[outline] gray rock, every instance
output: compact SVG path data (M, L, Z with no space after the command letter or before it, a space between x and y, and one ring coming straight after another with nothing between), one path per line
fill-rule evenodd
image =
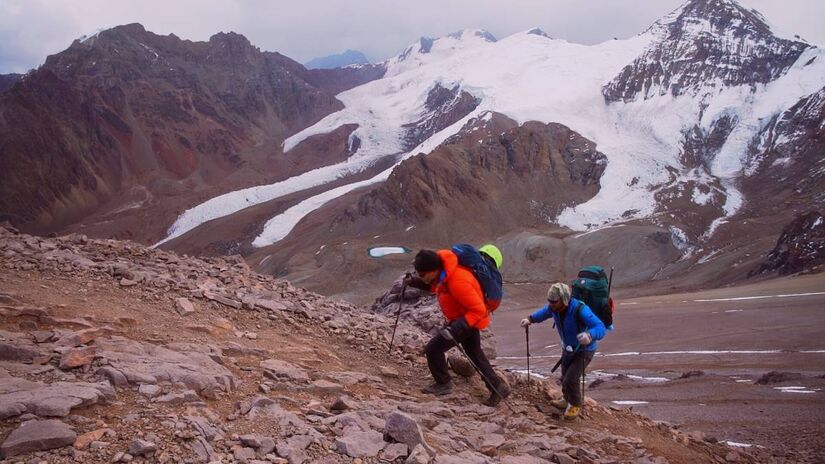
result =
M308 375L305 370L299 367L285 361L274 359L271 359L260 362L260 366L264 371L264 376L279 381L306 383L310 380Z
M26 412L46 417L64 417L70 414L71 409L101 403L116 397L114 389L107 383L80 383L58 382L49 385L37 382L33 382L13 377L0 377L0 418L12 417Z
M218 457L209 443L203 437L198 437L191 443L191 447L195 455L195 461L199 463L208 463L217 460Z
M409 453L409 449L407 445L402 443L393 443L385 446L380 455L380 459L386 461L392 462L401 457L406 457Z
M242 447L234 447L233 453L234 459L242 463L247 463L251 460L254 460L256 457L255 452L252 448Z
M354 458L367 457L375 457L383 449L386 444L381 433L371 430L365 431L361 431L354 428L347 428L343 436L336 439L335 444L335 450L340 453Z
M184 316L191 315L189 314L195 313L195 309L192 302L186 298L181 297L176 299L176 309L179 315Z
M76 433L66 424L57 420L34 420L23 423L9 435L0 447L0 455L6 458L30 452L46 450L72 445L77 437Z
M139 439L136 439L130 443L128 449L128 453L134 456L141 456L149 454L154 452L157 450L157 446L151 442Z
M113 385L117 387L123 387L128 386L129 382L125 375L121 372L109 366L105 366L97 370L95 374L106 378Z
M242 444L245 446L257 449L261 447L261 436L254 434L248 434L246 435L241 435L239 438Z
M560 464L575 464L576 460L564 453L555 453L553 457L556 462Z
M419 444L414 447L405 461L405 464L428 464L431 462L431 458L429 452L425 449L423 445Z
M266 455L272 453L276 448L276 444L275 440L271 437L265 437L260 439L260 446L256 450L256 455L260 458L265 458Z
M141 384L138 390L139 394L149 399L154 398L161 394L162 390L160 386L148 384Z
M163 403L178 404L199 402L200 398L193 390L187 390L182 392L175 392L160 396L154 399L156 402Z
M310 388L320 393L338 393L343 391L343 386L339 384L322 379L311 382Z
M535 456L527 455L521 455L517 456L505 456L500 459L501 464L550 464L550 461Z
M355 408L356 404L354 400L348 396L344 395L336 400L329 408L332 411L343 411Z
M489 458L484 455L470 451L464 451L456 455L444 456L437 456L435 460L435 464L486 464L492 462Z
M394 411L387 416L384 428L384 434L398 442L403 443L414 449L417 445L421 444L429 451L431 450L425 441L420 427L414 419L405 413L398 411Z
M0 360L5 360L23 362L30 362L35 358L40 356L40 353L35 349L22 346L12 343L0 343Z
M131 384L155 384L160 382L179 383L187 385L206 397L212 397L217 390L230 391L234 388L236 380L233 374L223 366L216 362L206 352L187 351L183 348L179 351L149 343L139 342L116 336L97 340L98 351L97 355L107 359L112 369L119 371ZM106 374L113 375L113 371L107 369Z

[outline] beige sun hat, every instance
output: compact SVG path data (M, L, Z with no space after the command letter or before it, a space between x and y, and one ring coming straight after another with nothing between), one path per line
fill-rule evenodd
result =
M553 284L549 289L547 295L547 300L561 300L565 306L568 305L571 297L571 291L569 286L564 283L559 282Z

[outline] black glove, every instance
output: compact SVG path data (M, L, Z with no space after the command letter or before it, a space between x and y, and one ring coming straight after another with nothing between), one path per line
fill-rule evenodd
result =
M405 286L416 288L423 290L430 291L430 285L423 281L420 277L407 273L402 280L402 285Z
M459 341L465 338L470 329L470 328L463 316L451 322L448 326L447 329L454 339Z

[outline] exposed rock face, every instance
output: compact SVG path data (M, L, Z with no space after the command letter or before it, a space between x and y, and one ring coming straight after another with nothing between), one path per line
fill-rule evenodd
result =
M67 50L49 57L45 64L0 97L3 115L0 119L0 133L4 142L0 150L0 209L4 218L32 230L48 231L71 223L97 210L107 201L139 185L153 195L204 188L226 180L227 176L245 168L273 170L270 157L285 137L313 123L342 105L332 95L312 84L310 76L301 65L277 53L262 52L237 33L218 33L207 42L186 42L173 35L157 36L136 23L107 30L87 40L74 42Z
M346 212L359 230L365 227L363 223L391 218L414 224L432 234L431 240L449 242L466 239L466 227L472 227L473 233L494 236L512 231L514 224L524 227L545 224L567 205L586 201L597 192L600 178L606 166L606 157L597 151L593 143L562 125L530 122L520 126L500 115L486 114L468 122L459 134L449 139L429 155L410 158L395 170L385 184L366 195L358 202L357 211ZM339 218L340 223L345 224L345 218Z
M799 213L803 212L807 205L819 205L825 203L825 159L822 155L825 150L825 87L819 91L803 99L773 120L750 146L743 188L760 210L774 214L789 210Z
M743 8L732 0L692 0L675 12L654 24L648 32L654 35L654 41L642 55L624 68L602 91L608 102L630 101L640 98L645 99L660 95L674 95L697 94L711 81L721 82L725 86L765 84L782 75L809 45L802 42L786 40L774 36L760 13Z
M800 215L785 227L777 242L775 247L768 255L765 263L757 270L751 274L777 271L780 275L785 275L818 268L825 263L825 213L818 211L812 211Z
M404 125L406 132L404 139L404 148L408 150L413 148L436 133L458 121L471 112L479 105L480 99L474 97L469 93L461 89L458 84L449 89L445 88L439 82L429 92L424 107L424 112L419 120Z

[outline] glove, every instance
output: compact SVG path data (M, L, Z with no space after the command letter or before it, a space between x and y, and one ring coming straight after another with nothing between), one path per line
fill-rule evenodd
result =
M584 331L580 333L579 333L576 338L577 338L578 342L583 346L589 345L593 341L592 337L589 332L585 331Z
M451 322L447 328L451 335L453 339L462 340L467 332L470 328L467 323L464 317L459 318Z
M529 318L523 318L520 323L521 327L525 328L532 324L532 323Z

